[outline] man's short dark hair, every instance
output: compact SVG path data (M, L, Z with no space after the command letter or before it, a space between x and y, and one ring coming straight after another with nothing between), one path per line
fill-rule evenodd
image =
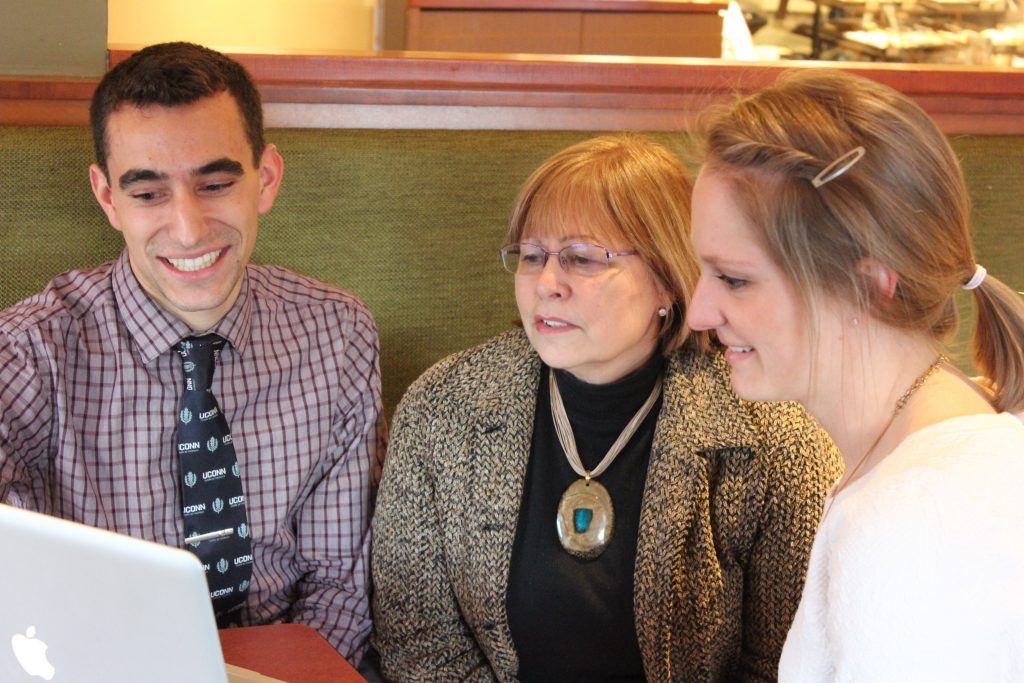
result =
M114 67L102 80L95 91L90 108L90 120L97 164L108 177L106 127L110 114L123 104L141 107L156 105L167 107L189 104L203 98L227 91L236 102L243 119L247 138L252 148L254 164L258 166L265 146L261 99L252 77L241 64L223 54L199 45L183 42L155 44L141 50Z

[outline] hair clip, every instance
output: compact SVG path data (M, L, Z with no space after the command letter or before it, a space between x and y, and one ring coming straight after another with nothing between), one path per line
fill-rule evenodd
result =
M972 290L978 288L984 280L987 274L987 270L979 264L976 264L975 272L971 278L961 286L965 290Z
M841 176L860 160L865 155L865 147L859 146L846 153L836 159L815 176L810 181L814 188L819 188L829 182Z

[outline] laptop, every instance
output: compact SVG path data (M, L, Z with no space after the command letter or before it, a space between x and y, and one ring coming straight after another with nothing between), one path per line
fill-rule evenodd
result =
M231 681L267 681L273 680L234 666L230 679L224 662L203 568L197 558L189 552L0 504L0 663L0 681L7 683L71 682L78 683L183 683L227 683Z

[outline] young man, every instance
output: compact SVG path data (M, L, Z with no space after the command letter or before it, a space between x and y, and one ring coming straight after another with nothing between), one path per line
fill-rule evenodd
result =
M118 260L96 268L61 274L42 292L0 313L0 501L194 551L206 566L214 608L222 625L297 622L315 627L353 664L361 658L371 626L368 599L369 513L372 465L381 447L378 341L374 321L362 303L347 292L275 267L250 265L259 216L270 211L281 183L284 162L275 147L264 143L261 104L255 85L240 64L216 52L188 43L149 46L113 69L98 86L90 111L97 162L89 168L92 190L113 227L124 235L126 247Z

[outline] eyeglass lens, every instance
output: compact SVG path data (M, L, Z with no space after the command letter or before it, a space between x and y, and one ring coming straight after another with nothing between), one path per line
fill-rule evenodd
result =
M544 267L549 256L557 257L561 266L566 272L585 276L594 275L608 269L610 254L604 247L590 244L571 244L556 252L549 252L536 245L524 243L516 245L509 245L501 250L504 267L510 272L518 274L538 274Z

